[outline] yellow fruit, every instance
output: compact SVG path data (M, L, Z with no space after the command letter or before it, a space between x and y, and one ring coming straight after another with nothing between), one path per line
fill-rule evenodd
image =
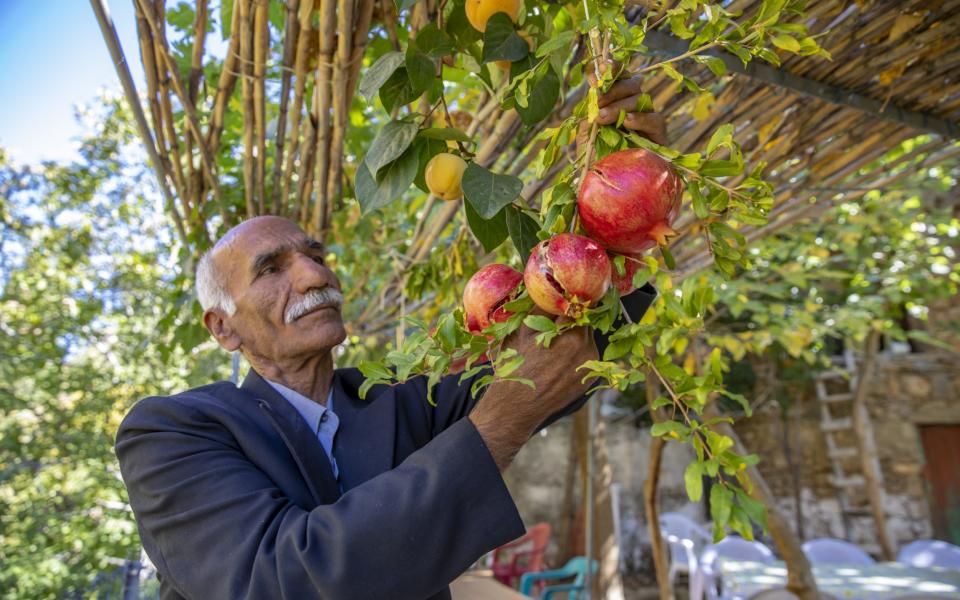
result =
M460 156L449 153L441 153L434 156L427 164L424 175L426 184L431 193L441 199L451 201L462 197L461 180L467 164Z
M518 35L526 41L529 49L532 52L534 49L533 39L527 32L523 31L518 31ZM509 72L511 64L511 61L503 60L495 61L495 63L501 70Z
M503 12L507 14L514 23L517 21L521 5L521 0L466 0L465 7L466 16L471 25L480 32L484 32L486 27L487 22L492 15L498 12Z

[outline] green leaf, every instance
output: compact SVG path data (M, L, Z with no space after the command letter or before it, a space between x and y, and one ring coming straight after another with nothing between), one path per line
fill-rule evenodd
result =
M462 131L452 127L431 127L419 131L418 136L422 138L427 138L439 140L456 140L466 142L472 142L472 138Z
M388 380L392 380L394 376L393 372L392 372L382 364L378 362L363 360L359 361L358 368L365 377L371 379Z
M750 519L759 524L765 531L767 528L766 509L762 503L754 499L741 489L737 489L736 492L738 502Z
M431 85L437 77L437 67L433 59L426 54L418 50L415 44L409 44L405 59L405 64L410 81L413 88L421 93L429 89Z
M517 112L525 125L532 125L541 121L553 112L559 96L560 88L560 81L551 66L547 65L546 72L534 82L527 99L527 106L521 106L518 100Z
M793 37L785 34L781 34L772 38L772 43L779 48L796 53L801 50L801 44Z
M505 210L501 210L490 219L485 219L480 216L469 202L465 202L464 205L468 226L473 234L487 252L491 252L497 248L507 237L508 233L506 222Z
M402 12L403 10L407 10L411 8L416 4L417 0L395 0L396 5L398 13Z
M379 179L380 169L387 164L395 160L406 151L417 134L418 128L416 124L403 121L393 120L385 125L379 132L371 144L365 157L364 161L372 174Z
M715 150L722 145L728 145L732 143L733 125L729 123L721 126L713 133L707 145L706 154L708 156L712 155Z
M465 15L464 2L460 1L454 3L453 8L446 21L445 27L445 31L456 40L461 48L465 48L477 40L481 39L482 34L471 26Z
M701 175L709 177L719 177L737 175L742 171L743 166L741 162L726 160L706 160L703 164L700 170Z
M701 193L699 185L694 182L691 182L688 188L691 196L693 210L696 216L700 219L705 219L710 215L705 199Z
M664 421L666 422L655 423L652 425L650 433L654 437L660 437L668 433L672 432L676 433L682 437L688 435L690 430L685 424L674 421Z
M711 517L715 523L719 523L721 525L725 525L729 520L733 503L733 494L727 486L721 485L712 485L710 492L710 509Z
M541 228L539 223L529 215L513 205L509 205L505 208L506 212L506 222L509 234L514 246L520 255L522 263L526 265L533 247L539 243L539 239L537 233Z
M693 59L698 62L707 66L712 73L718 77L722 77L726 72L726 65L720 57L700 55L702 56L694 56Z
M365 161L358 168L355 183L355 191L357 199L360 204L362 214L367 214L386 205L400 196L408 189L416 177L418 165L417 152L411 149L384 168L379 183L373 176Z
M748 400L743 395L731 392L724 389L720 389L719 392L723 395L737 402L743 409L746 416L749 417L752 415L752 409Z
M454 53L456 49L454 42L446 33L440 30L434 22L430 22L417 33L414 43L419 50L432 58L440 58Z
M620 339L613 342L604 350L603 359L605 361L615 360L629 353L634 344L635 340L629 337L628 338Z
M388 52L380 57L366 71L359 85L359 93L372 102L373 97L388 80L400 66L404 64L405 58L404 54L400 52ZM232 4L232 2L225 2L225 4Z
M505 12L498 12L491 16L487 22L486 29L483 35L483 48L481 62L486 63L498 60L516 61L521 59L529 54L529 47L526 41L516 33L513 22Z
M417 99L423 93L415 89L404 66L396 69L386 82L380 87L379 96L384 108L388 113L393 111L397 107L407 104Z
M557 330L557 324L551 318L541 315L528 315L523 322L528 328L540 332L552 332Z
M478 215L485 219L490 219L504 207L520 196L524 184L519 178L508 175L496 174L470 161L465 171L461 183L462 190L468 203L472 205Z
M576 32L572 30L567 30L554 35L538 48L535 54L536 57L541 58L546 56L554 51L558 51L565 56L569 50L570 45L576 37Z
M685 470L684 479L687 494L691 501L695 502L699 502L702 497L703 487L702 477L703 475L703 468L701 463L697 462L691 462Z
M667 246L660 246L659 248L664 260L665 264L668 269L672 270L676 269L676 263L674 258L672 254Z

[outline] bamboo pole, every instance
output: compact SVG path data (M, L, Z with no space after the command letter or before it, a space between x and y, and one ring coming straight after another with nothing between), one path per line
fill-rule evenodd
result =
M237 33L240 27L239 12L239 4L244 0L233 0L233 8L231 18L231 34L226 54L220 75L214 100L212 114L206 138L206 145L210 153L214 155L218 152L220 144L220 137L224 128L226 108L235 88L240 37ZM221 0L225 2L232 0Z
M254 121L256 140L256 174L255 179L257 188L258 214L266 214L266 191L265 187L266 171L266 112L265 81L266 59L269 48L268 7L268 0L255 0L253 34L253 95Z
M257 215L257 194L256 171L254 165L255 110L253 96L253 76L252 17L250 9L250 0L239 0L240 14L240 29L231 34L240 36L240 63L243 116L243 142L244 146L243 167L244 196L246 205L247 219Z
M323 207L319 216L318 229L322 240L325 236L330 222L334 200L337 195L343 160L341 149L343 144L349 108L346 103L348 95L346 85L349 78L348 65L352 50L355 0L337 0L337 41L333 72L333 96L332 100L333 116L331 130L328 171L326 178Z
M294 70L295 81L291 123L291 147L288 154L282 182L281 203L283 207L287 206L290 198L289 193L294 167L300 155L301 139L306 139L308 132L307 124L310 119L305 119L301 127L301 109L303 105L308 75L308 61L310 42L312 31L310 20L313 10L313 0L303 0L300 5L298 15L299 29L296 58ZM293 210L295 218L300 215L299 206ZM301 160L301 170L299 180L304 178L303 164Z
M188 132L196 137L198 142L203 139L196 113L193 107L188 101L187 95L180 79L176 64L171 56L160 26L154 20L148 18L147 22L152 31L154 40L161 40L160 54L170 75L170 82L180 101L185 114ZM204 145L199 143L201 162L204 174L210 185L216 199L219 199L219 184L216 178L216 166L212 158ZM146 0L135 0L141 3L141 8ZM144 14L150 14L143 7Z
M284 47L282 63L281 85L275 143L275 154L272 177L271 194L272 213L283 216L286 212L286 197L281 205L281 185L280 181L286 144L286 125L290 92L299 40L301 31L298 16L300 0L292 0L285 6L286 14L284 37ZM295 138L297 134L296 125L292 129ZM299 113L299 105L295 108Z
M188 237L167 182L167 174L158 153L145 116L116 31L106 0L91 0L91 6L99 24L102 35L123 88L129 106L133 114L140 136L154 169L158 184L181 240L185 245L188 241Z
M191 68L188 81L188 101L196 108L199 86L202 74L202 65L206 36L208 9L208 0L197 0L196 4L194 26L194 42L191 55ZM195 206L199 207L202 196L200 174L196 172L193 156L193 137L188 135L185 139L185 154L187 170L187 185L188 195L193 201ZM202 144L202 139L196 143Z
M333 200L326 197L327 181L329 174L330 152L331 118L330 114L333 92L331 87L333 71L333 62L335 46L335 35L337 23L337 0L321 0L319 41L320 45L320 55L318 60L317 87L319 91L317 112L318 132L316 143L316 168L315 183L316 197L310 222L306 223L308 232L322 239L322 220L327 211L326 205Z

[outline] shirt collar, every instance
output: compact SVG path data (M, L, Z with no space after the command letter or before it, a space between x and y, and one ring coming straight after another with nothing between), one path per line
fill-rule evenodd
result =
M332 385L328 394L326 406L312 400L292 389L268 379L264 378L266 382L292 405L311 427L314 432L318 431L323 414L328 410L332 413L333 394Z

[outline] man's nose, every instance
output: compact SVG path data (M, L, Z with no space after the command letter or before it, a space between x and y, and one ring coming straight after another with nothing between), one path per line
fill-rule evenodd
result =
M331 270L323 265L319 264L313 257L298 253L295 255L291 269L292 284L297 292L304 293L310 289L315 288L321 288L329 286L338 288L338 284Z

